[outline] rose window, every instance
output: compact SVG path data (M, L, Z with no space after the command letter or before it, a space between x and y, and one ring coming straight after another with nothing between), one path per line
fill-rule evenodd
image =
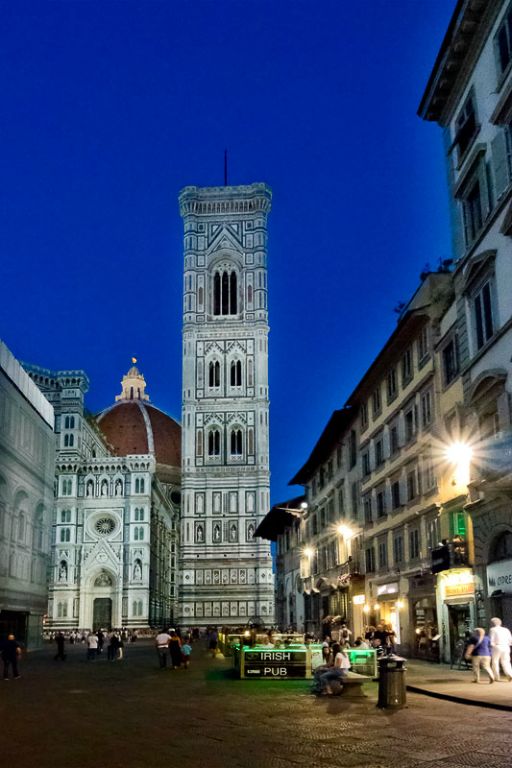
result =
M95 526L96 531L101 535L106 535L111 534L115 527L115 523L113 519L108 517L102 517L96 521Z

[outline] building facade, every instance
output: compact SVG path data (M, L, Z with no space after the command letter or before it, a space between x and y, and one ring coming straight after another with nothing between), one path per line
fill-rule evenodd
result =
M148 402L143 375L133 366L123 380L123 389L117 403L94 419L86 414L83 400L90 384L84 371L51 371L27 365L31 377L52 404L55 412L56 454L56 484L52 531L47 629L67 631L117 627L145 628L171 622L176 613L179 522L179 425Z
M213 188L186 187L180 194L180 211L184 225L183 390L182 433L182 523L180 623L190 625L218 624L237 625L256 619L272 624L274 617L274 596L271 553L267 542L254 538L254 532L269 508L269 426L267 268L267 219L271 204L271 192L264 183L245 186Z
M484 3L459 0L419 107L419 115L442 126L450 191L452 228L455 259L456 328L459 362L462 378L464 415L467 437L473 451L468 502L466 506L474 529L475 561L473 590L476 596L478 625L487 627L490 616L499 615L508 626L512 626L512 451L511 427L512 368L510 351L512 347L512 110L512 4L504 0L490 0Z
M0 641L11 632L30 649L37 648L42 642L43 619L47 611L47 576L55 478L54 415L53 409L3 342L0 341Z

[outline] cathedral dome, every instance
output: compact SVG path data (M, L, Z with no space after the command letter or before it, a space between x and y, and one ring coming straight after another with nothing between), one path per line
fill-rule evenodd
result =
M175 420L151 404L145 390L146 382L136 367L132 367L122 380L122 394L116 397L116 404L100 413L96 418L99 428L111 446L116 456L123 456L137 454L153 453L158 464L179 468L181 467L181 427Z

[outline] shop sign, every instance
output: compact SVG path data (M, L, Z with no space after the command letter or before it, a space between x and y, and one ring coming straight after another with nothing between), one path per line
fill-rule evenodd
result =
M290 651L244 650L244 677L249 678L304 678L306 675L306 649L302 650Z
M451 598L463 596L474 596L474 585L467 583L461 583L463 584L445 585L445 598Z
M398 588L399 586L397 581L392 583L385 584L377 586L377 596L380 597L386 595L392 595L397 594L399 590Z
M366 600L365 596L364 594L360 594L358 595L354 595L353 598L353 604L356 605L364 605Z
M493 592L497 592L499 591L505 594L512 594L512 560L510 559L494 563L487 566L487 576L488 594L491 596Z

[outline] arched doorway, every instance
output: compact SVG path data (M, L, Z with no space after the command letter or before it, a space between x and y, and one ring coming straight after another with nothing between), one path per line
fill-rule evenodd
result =
M93 617L93 630L104 629L110 630L112 627L113 597L114 583L111 574L103 569L95 578L93 584L93 609L92 613Z

